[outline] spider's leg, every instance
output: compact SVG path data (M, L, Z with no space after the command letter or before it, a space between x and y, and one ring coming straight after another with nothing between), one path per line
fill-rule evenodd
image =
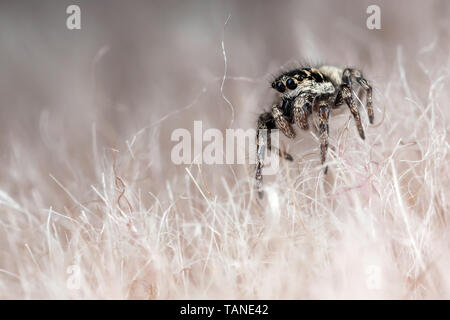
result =
M272 149L271 140L271 130L276 129L275 120L271 112L265 112L258 117L257 132L256 143L257 147L256 160L256 165L255 176L257 192L260 199L263 197L263 180L262 171L264 164L265 148L267 147L268 151ZM293 159L291 155L279 149L278 150L279 156L285 158L286 160L293 161ZM265 128L265 134L262 133Z
M355 70L356 69L346 68L343 72L342 77L342 81L343 83L348 85L351 89L352 87L352 76Z
M263 185L262 187L263 181L262 171L264 164L264 160L266 143L270 144L269 140L270 134L267 134L268 129L267 124L273 118L271 113L264 113L259 116L257 127L256 144L257 145L256 160L255 179L256 187L258 194L259 198L263 198ZM265 128L265 136L263 133Z
M374 121L374 113L372 103L372 88L369 84L367 80L361 76L362 77L356 77L356 81L361 85L366 92L366 102L367 112L369 120L369 121L372 125Z
M335 98L334 104L332 106L333 109L336 109L337 108L344 103L344 100L343 99L341 90L338 90L338 91Z
M275 129L277 129L275 122L275 120L271 112L266 112L262 114L261 114L259 118L258 117L257 134L257 139L259 139L260 131L262 129L266 129L267 131L267 149L270 151L274 148L278 150L278 154L280 157L285 159L289 161L293 161L293 157L288 153L278 148L272 146L271 141L271 131Z
M275 104L272 108L272 115L275 121L276 127L278 127L283 133L285 135L289 138L291 138L291 139L295 137L295 133L288 120L283 116L283 112L279 106Z
M318 111L319 115L320 147L321 157L321 163L324 164L326 159L328 147L328 141L329 127L328 122L330 109L327 101L324 100L319 102L319 107ZM326 166L324 170L324 172L326 175L328 166Z
M363 76L361 71L356 69L348 68L344 70L342 79L345 84L352 88L352 78L354 78L358 83L366 92L366 105L369 121L372 125L374 120L374 113L372 103L372 88L367 81Z
M294 120L297 125L301 128L305 130L309 129L308 128L308 117L312 112L312 105L313 97L310 95L300 95L295 99L294 104L293 110Z
M357 127L360 137L364 140L365 136L361 120L360 114L355 103L351 92L351 88L347 85L346 84L342 84L340 90L342 92L342 96L344 100L348 106L353 116L356 123Z

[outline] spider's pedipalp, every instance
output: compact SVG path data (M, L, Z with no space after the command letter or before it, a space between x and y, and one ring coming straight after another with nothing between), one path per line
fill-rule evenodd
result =
M313 100L312 96L308 95L301 95L295 99L294 104L293 110L294 120L297 125L302 129L307 130L309 126L308 125L308 115L311 114L312 110L311 101Z
M276 125L283 133L283 134L292 139L295 138L295 133L291 125L288 120L284 117L282 110L279 106L275 104L272 108L272 115L275 120Z

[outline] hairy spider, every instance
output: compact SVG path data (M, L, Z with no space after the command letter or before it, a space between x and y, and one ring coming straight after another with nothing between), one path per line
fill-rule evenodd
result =
M365 136L359 112L352 95L352 86L354 79L365 91L368 117L371 124L373 123L374 115L372 104L372 88L359 70L348 68L344 70L331 66L321 66L316 68L310 67L300 68L281 74L272 83L272 87L278 91L280 102L273 105L271 112L262 113L259 117L257 124L257 136L256 171L255 175L257 191L260 198L263 196L262 173L266 143L261 132L262 128L267 130L267 149L271 150L270 131L277 128L289 138L295 138L295 133L291 125L295 123L303 130L308 130L308 117L313 111L318 112L319 120L321 163L325 162L327 153L329 128L328 123L330 108L337 108L345 102L348 106L354 118L360 137L365 140ZM279 150L279 155L290 161L294 160L292 156ZM327 165L324 170L325 175L327 171Z

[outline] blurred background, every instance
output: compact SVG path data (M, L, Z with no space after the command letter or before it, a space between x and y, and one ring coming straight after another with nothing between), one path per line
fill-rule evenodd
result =
M290 1L134 1L0 1L0 145L4 161L7 156L8 145L17 139L31 151L41 165L60 167L54 154L47 152L70 137L69 147L74 150L91 142L94 123L99 141L110 147L118 146L137 132L171 112L183 108L196 101L189 111L176 114L163 123L158 141L164 146L173 128L192 126L192 119L200 119L212 127L225 128L230 114L230 109L220 90L225 68L221 44L223 39L227 57L227 77L222 90L235 108L235 126L253 127L256 116L272 104L274 93L269 88L271 76L279 73L281 66L296 61L360 67L367 73L366 77L379 86L391 72L400 46L405 56L409 74L421 76L419 67L407 59L415 60L422 48L435 44L441 65L448 65L448 59L439 52L448 52L450 3L446 1ZM81 7L81 30L67 30L66 25L66 7L75 3ZM377 4L381 10L381 30L370 30L366 28L367 6ZM86 160L87 153L75 152L72 157ZM63 137L59 134L62 130L67 134ZM231 19L223 30L229 15ZM233 80L232 76L246 79Z
M170 134L176 128L192 129L194 120L202 120L204 129L211 127L224 129L230 125L230 107L224 96L229 100L235 110L235 127L253 128L258 114L271 106L275 94L269 87L272 76L279 73L282 66L298 62L324 63L361 68L378 91L383 90L388 75L396 72L397 54L400 47L409 74L418 80L410 84L419 97L427 97L428 91L421 91L424 75L416 62L417 57L440 62L433 64L435 68L448 65L450 3L446 1L299 1L129 1L2 1L0 7L0 148L3 162L13 160L24 171L32 160L35 174L42 173L42 183L55 184L47 179L50 172L61 177L71 173L70 182L78 186L77 179L94 176L92 145L94 133L97 147L102 152L103 148L127 149L124 144L143 128L149 128L142 133L151 137L144 142L147 156L149 143L153 174L164 180L170 170L177 171L170 161ZM66 26L66 7L75 3L81 8L81 30L68 30ZM377 4L381 10L381 30L369 30L366 25L367 6ZM226 51L228 79L223 83L223 95L221 89L225 71L222 40ZM159 123L162 117L187 107L190 109L178 113ZM434 52L425 57L419 51L431 46ZM316 147L316 143L307 139L305 147ZM301 138L309 134L300 132ZM79 169L80 178L74 173Z

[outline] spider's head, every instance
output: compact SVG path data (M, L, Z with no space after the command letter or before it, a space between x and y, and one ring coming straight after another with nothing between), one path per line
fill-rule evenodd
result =
M294 70L289 72L282 74L275 79L271 84L274 89L278 91L281 95L285 97L293 95L298 89L298 88L302 86L302 81L309 75L303 70Z
M276 80L272 82L272 87L276 90L281 93L285 93L287 91L296 89L298 85L298 80L293 77L283 77L281 78Z
M314 68L304 67L306 68L297 69L290 71L284 73L277 77L272 83L272 87L279 92L281 97L284 99L290 99L294 98L299 95L303 91L313 90L311 89L316 87L316 90L323 90L322 86L326 80L319 70Z

